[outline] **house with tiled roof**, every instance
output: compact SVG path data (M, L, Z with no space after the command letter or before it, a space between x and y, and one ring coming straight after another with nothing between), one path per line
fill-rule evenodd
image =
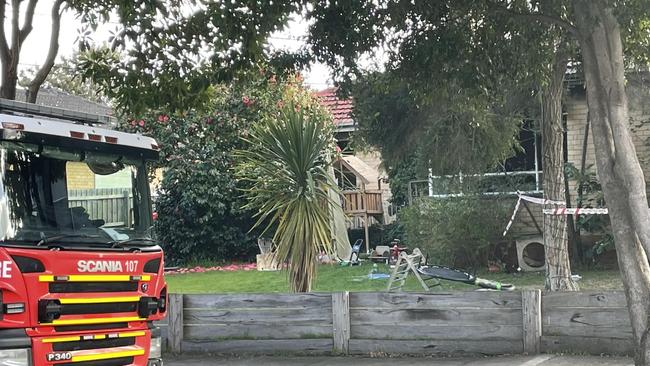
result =
M319 98L322 105L327 108L332 115L334 124L336 125L336 138L339 146L345 154L349 150L348 145L351 135L357 128L352 116L353 102L352 98L344 99L337 98L337 88L331 87L315 93Z
M336 127L335 136L343 156L335 164L335 177L344 194L344 210L350 219L348 228L366 228L366 243L370 244L366 248L372 248L383 243L368 243L367 228L374 224L388 224L396 219L390 203L391 193L386 173L381 165L381 155L375 151L355 151L349 143L358 126L355 122L352 114L353 98L342 99L338 97L336 88L329 88L315 93L323 106L327 108L332 115Z

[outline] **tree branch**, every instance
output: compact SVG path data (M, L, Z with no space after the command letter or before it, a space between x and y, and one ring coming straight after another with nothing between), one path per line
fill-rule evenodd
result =
M7 42L6 36L4 31L5 17L6 3L4 0L0 0L0 57L2 61L4 67L7 63L9 58L9 48Z
M577 29L574 25L569 22L558 17L552 16L547 14L539 13L520 13L512 10L504 6L499 5L494 3L491 3L494 8L496 12L504 13L510 16L524 20L528 20L550 24L558 26L563 29L576 38L579 38L579 34Z
M56 0L52 7L51 15L52 19L52 28L49 48L48 53L44 62L28 86L27 97L27 102L31 103L35 103L38 92L41 86L49 74L54 64L59 48L59 37L62 13L61 6L64 0Z
M25 15L25 21L21 30L20 31L20 40L21 44L23 43L33 28L33 19L36 5L39 0L29 0L26 10Z
M21 0L12 0L12 33L11 52L18 54L20 53L20 30L19 26L20 8L20 4Z
M531 13L527 14L519 13L513 13L514 16L523 18L525 19L534 20L550 24L556 25L565 30L574 37L578 38L578 31L576 27L567 21L562 19L551 16L545 14L537 13Z

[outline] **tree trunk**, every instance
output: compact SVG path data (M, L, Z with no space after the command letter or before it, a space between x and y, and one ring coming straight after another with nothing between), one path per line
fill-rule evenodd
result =
M565 183L564 174L564 132L562 120L562 103L563 83L568 61L568 55L560 48L556 53L550 82L542 93L542 113L543 187L546 198L551 200L560 201L565 201L564 187ZM569 258L567 231L567 217L563 215L545 215L543 232L545 251L546 278L545 285L546 289L552 291L568 290L573 291L578 290L577 284L571 279L571 268Z
M2 70L2 74L0 82L0 98L4 98L13 100L16 99L16 89L18 78L18 68L21 50L24 42L33 29L33 21L35 10L38 0L29 0L24 8L21 7L22 0L15 0L11 2L12 6L10 18L6 16L7 0L0 0L0 62ZM5 18L11 20L10 24L11 28L11 43L10 45L5 33ZM22 29L20 26L20 15L21 9L25 10ZM54 6L57 10L57 14L61 6L63 0L57 0Z
M16 97L16 88L18 77L18 57L14 57L16 56L12 54L6 64L3 61L2 68L2 75L0 89L0 98L2 98L14 100Z
M598 173L609 212L621 272L624 283L633 332L636 365L648 365L650 361L649 319L650 309L650 265L648 261L650 250L650 213L647 202L645 181L629 131L628 104L625 87L623 52L620 28L611 6L605 0L573 0L576 24L582 51L588 102Z
M576 207L581 208L583 204L584 194L583 196L584 184L584 179L586 168L586 160L588 145L588 141L590 128L590 120L589 113L587 113L587 120L585 125L585 129L583 137L583 141L581 151L580 171L580 175L581 179L578 183L576 201ZM580 262L585 265L585 251L582 242L580 228L576 228L577 243L579 251Z
M53 5L51 10L52 28L50 38L50 43L48 53L43 64L29 84L27 88L27 92L26 101L29 103L36 103L38 92L49 74L54 64L59 48L59 37L61 22L61 8L63 4L63 0L56 0Z

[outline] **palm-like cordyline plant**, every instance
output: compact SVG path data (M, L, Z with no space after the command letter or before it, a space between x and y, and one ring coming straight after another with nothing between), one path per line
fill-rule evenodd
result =
M291 291L308 292L315 277L317 256L321 250L332 254L332 234L329 221L334 210L340 210L340 206L334 204L328 194L329 190L338 189L328 171L333 140L331 126L319 110L298 108L290 105L283 109L278 118L268 118L253 126L248 138L249 149L237 153L239 161L237 172L240 177L251 182L253 187L246 190L248 206L257 209L257 226L264 225L266 229L275 228L274 239L278 261L288 264Z

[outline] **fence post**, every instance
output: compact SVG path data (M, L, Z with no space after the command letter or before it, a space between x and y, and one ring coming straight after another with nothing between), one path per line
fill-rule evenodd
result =
M523 351L527 354L540 354L542 329L542 321L541 300L542 296L540 290L523 290L522 293L523 330Z
M183 337L183 295L181 294L171 293L173 294L169 294L168 303L168 311L167 315L168 319L168 346L171 353L179 353L183 350L181 348Z
M130 206L130 202L129 191L125 190L124 190L122 194L123 194L124 204L124 225L128 228L129 228L131 223L130 222L131 215L130 214L131 209Z
M333 348L335 353L339 353L348 354L349 350L350 330L349 298L349 292L344 292L332 293L332 304L333 326Z

